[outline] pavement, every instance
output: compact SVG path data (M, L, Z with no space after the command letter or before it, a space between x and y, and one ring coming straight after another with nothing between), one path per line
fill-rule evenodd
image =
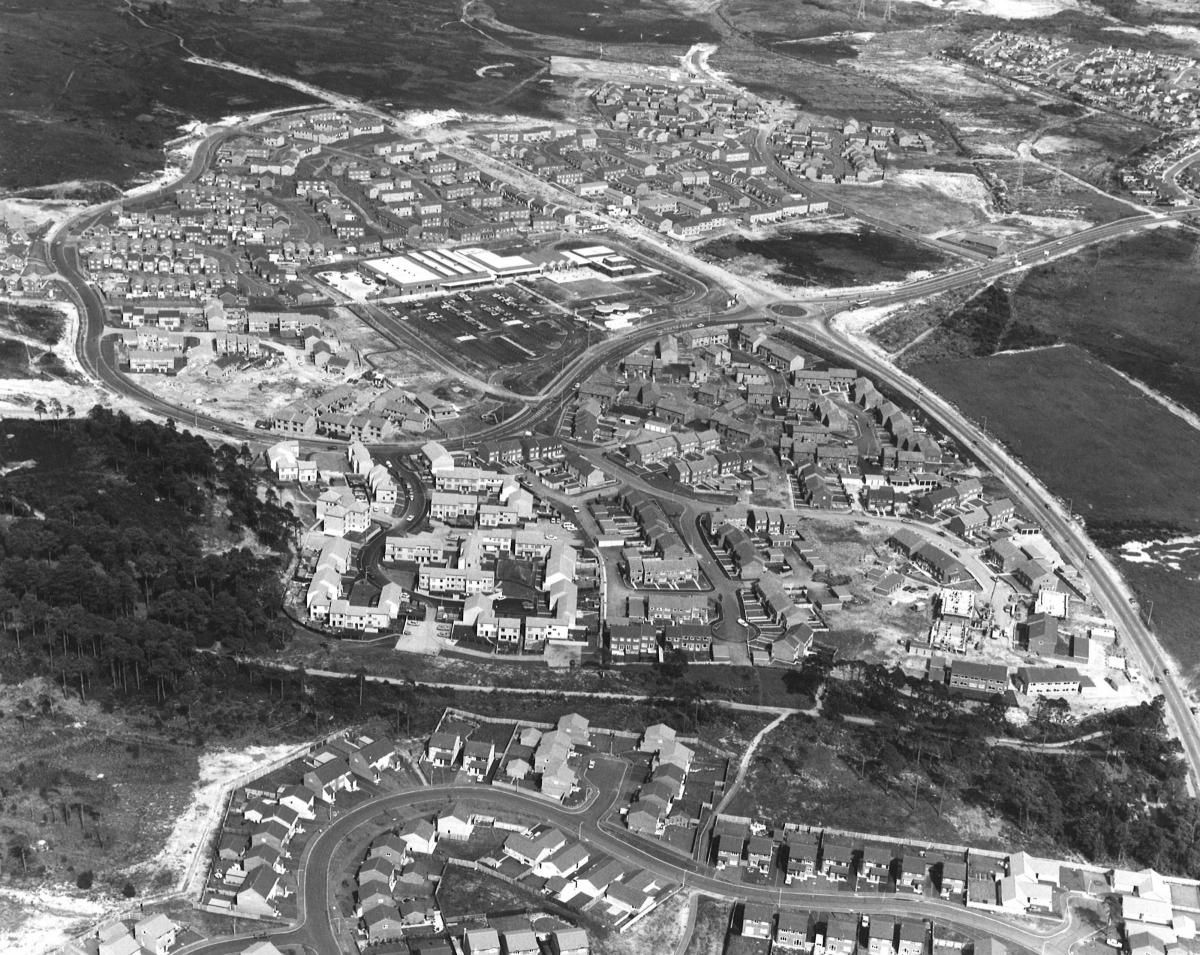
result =
M847 305L885 305L917 299L953 289L975 286L1075 252L1093 244L1155 228L1197 213L1194 207L1129 216L952 271L914 281L862 290L839 290L783 301L765 294L757 285L639 227L590 214L619 237L604 240L621 249L628 247L692 289L691 299L698 303L719 287L733 291L746 303L694 323L670 315L588 348L508 420L462 437L480 440L514 434L558 414L573 395L573 385L616 357L663 334L697 326L755 322L765 318L759 307L773 311L779 323L795 327L828 353L841 358L925 408L950 435L969 444L981 461L1012 487L1015 497L1041 518L1066 558L1080 567L1147 675L1160 678L1170 720L1183 744L1193 781L1200 778L1200 732L1191 716L1188 701L1174 675L1162 670L1163 651L1139 618L1129 588L1109 560L1093 548L1084 531L1033 475L943 400L854 341L811 317L796 319L798 310L826 319ZM80 309L80 330L75 349L86 372L113 392L124 394L152 412L241 441L265 443L268 435L168 403L117 372L100 346L106 306L81 270L69 232L100 219L115 203L91 207L59 227L49 239L46 255L51 270L65 277L64 287ZM160 196L197 177L206 167L218 144L241 129L233 126L214 133L199 146L182 178L140 198ZM339 104L380 116L378 109L362 103L338 100ZM412 449L419 441L378 445L378 451ZM305 440L305 446L341 448L341 442ZM472 159L494 164L495 160L469 149ZM528 175L505 166L505 175Z
M808 909L847 911L873 916L921 917L972 937L992 936L1014 949L1030 953L1065 952L1086 931L1070 913L1062 921L1048 920L1045 930L945 901L926 897L818 890L799 886L765 886L740 884L718 876L710 866L680 856L670 848L647 840L627 841L623 831L602 822L612 805L590 804L580 810L569 810L522 793L473 785L447 785L430 787L376 797L341 815L308 843L300 861L296 923L280 930L259 928L256 932L188 945L176 955L237 955L254 938L269 937L275 945L306 945L318 953L340 953L330 886L340 881L340 873L332 871L336 849L344 842L357 840L367 830L377 827L380 813L425 815L453 801L477 804L487 812L512 811L559 827L596 851L603 852L633 870L647 871L665 880L684 884L685 888L719 898L762 903L776 908L799 907Z
M1073 514L1044 486L1029 469L948 402L899 369L882 360L836 330L827 322L814 322L798 330L820 346L855 364L863 373L922 408L945 433L964 444L979 461L1008 486L1010 496L1037 518L1065 560L1079 569L1108 618L1117 625L1123 644L1148 680L1158 676L1165 701L1168 722L1182 743L1189 770L1189 785L1193 792L1200 790L1200 729L1190 711L1190 702L1176 675L1162 666L1166 655L1139 615L1134 594L1106 554L1094 546Z

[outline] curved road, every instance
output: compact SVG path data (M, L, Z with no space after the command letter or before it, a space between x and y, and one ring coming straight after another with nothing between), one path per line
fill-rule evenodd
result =
M627 842L623 831L603 824L581 811L574 812L517 792L472 785L421 788L377 797L338 817L307 844L299 864L298 917L293 926L194 944L182 949L178 955L237 955L251 939L268 935L276 945L304 945L324 955L341 951L331 919L337 918L329 888L341 880L332 868L338 846L362 831L379 827L373 822L381 813L428 812L453 800L477 804L488 811L505 810L519 812L554 825L625 864L713 896L757 902L777 907L847 910L862 914L929 918L968 935L996 937L1011 947L1033 952L1066 950L1075 929L1071 917L1055 923L1045 932L942 900L916 896L820 891L799 887L742 885L714 877L712 867L680 856L650 841Z
M1153 636L1138 617L1127 585L1107 558L1094 550L1084 531L1026 469L945 401L896 368L829 327L828 316L849 304L886 305L980 284L1093 244L1159 226L1195 214L1195 206L1119 219L958 270L892 286L783 300L757 295L780 323L795 327L824 349L883 382L929 412L948 433L972 448L979 459L1009 484L1017 499L1043 520L1069 561L1082 568L1111 617L1118 623L1147 675L1159 674L1170 717L1183 744L1193 779L1200 779L1200 734L1182 690L1172 675L1159 671L1161 655ZM105 315L105 304L80 269L75 248L68 240L70 230L96 221L116 204L109 203L88 210L57 228L47 243L48 265L61 276L80 310L80 329L76 346L83 368L111 390L132 397L148 409L241 441L262 441L266 436L160 400L115 370L102 352L100 341ZM626 335L600 343L580 354L508 420L461 437L475 440L514 434L560 412L572 396L574 384L611 360L663 334L696 326L746 323L762 320L764 313L745 305L694 322L669 317L640 327ZM238 126L215 132L200 145L183 177L147 196L163 195L201 174L221 140L240 131ZM654 250L675 263L655 263L677 277L712 290L714 276L722 272L705 263L706 283L688 274L689 255L658 245ZM378 452L412 449L421 442L376 445ZM306 446L341 447L341 443L318 439L305 441ZM796 310L812 312L813 317L795 319ZM731 288L746 285L730 275Z
M882 361L830 327L828 320L794 328L824 349L853 361L860 371L882 383L926 412L944 431L968 448L979 460L1006 484L1012 496L1044 525L1048 535L1068 562L1079 568L1107 615L1117 623L1122 637L1147 678L1158 673L1165 700L1167 716L1181 742L1189 770L1189 784L1195 792L1200 786L1200 729L1190 711L1190 704L1175 676L1162 668L1163 654L1154 636L1139 617L1132 592L1109 558L1092 544L1083 527L1025 465L1014 458L1004 447L987 435L950 403L890 363Z

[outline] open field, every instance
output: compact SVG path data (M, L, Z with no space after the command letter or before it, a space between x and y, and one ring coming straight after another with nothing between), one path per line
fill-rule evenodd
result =
M0 62L0 85L9 93L8 106L0 112L0 188L13 189L72 180L111 180L123 184L162 166L161 144L177 136L179 127L193 119L214 120L227 115L300 104L308 100L291 89L182 62L174 41L166 34L137 27L118 4L98 4L83 0L10 0L4 4ZM225 15L213 12L205 15L221 20Z
M1084 250L1071 258L1031 270L1016 289L1012 305L1022 321L1065 341L1084 347L1106 363L1146 383L1194 411L1200 411L1200 335L1195 322L1195 304L1200 298L1200 272L1196 267L1200 246L1194 235L1173 229L1160 229L1133 238ZM1113 307L1116 302L1138 303L1136 307Z
M292 76L345 93L413 109L440 108L480 109L503 99L505 108L544 113L545 88L535 83L516 87L541 67L527 57L489 41L460 22L458 4L448 0L426 3L371 0L351 5L325 0L302 4L211 4L192 0L156 6L142 15L152 29L141 26L117 4L98 5L82 0L13 0L5 4L0 83L21 106L0 111L0 187L19 188L70 180L110 180L122 185L162 165L161 146L192 119L211 121L228 115L301 104L308 99L288 87L185 62L177 36L196 54ZM502 61L514 62L508 71L476 73L479 68Z
M1073 499L1076 509L1094 529L1123 523L1160 525L1173 523L1183 528L1200 528L1200 504L1188 479L1200 465L1200 449L1195 430L1077 347L1063 347L994 356L986 359L913 365L910 370L957 405L968 416L978 421L986 415L989 429L1042 476L1054 492Z
M782 54L786 47L768 47L757 45L749 38L741 37L723 44L710 61L712 68L726 74L734 82L766 98L786 97L801 105L807 112L844 118L895 122L907 128L934 130L937 125L933 113L904 90L846 69Z
M923 247L868 228L854 231L813 232L793 230L765 239L730 236L709 241L699 248L700 253L737 273L763 275L784 286L816 285L842 287L900 280L915 271L934 270L948 263L948 258Z
M1127 542L1173 538L1200 530L1200 501L1194 493L1194 475L1200 464L1200 446L1195 429L1078 347L1064 347L977 359L918 364L909 369L977 421L987 416L988 428L1032 468L1058 496L1070 499L1099 545L1114 549ZM1124 562L1132 583L1149 599L1155 599L1157 628L1168 650L1190 669L1200 664L1200 654L1193 638L1195 616L1200 610L1200 589L1185 565Z
M943 297L923 305L912 306L872 330L872 337L894 354L904 348L901 364L910 367L932 362L1057 343L1077 345L1119 371L1132 376L1189 409L1200 412L1200 362L1196 358L1200 337L1194 318L1194 304L1200 297L1200 275L1195 268L1200 244L1193 234L1174 229L1160 229L1135 237L1086 249L1071 257L1035 268L963 302L961 294ZM1137 308L1115 307L1113 302L1138 302ZM939 326L915 345L912 341L935 326Z
M331 0L318 0L301 5L253 4L214 18L210 12L196 5L173 16L171 27L187 37L190 47L202 55L241 63L299 78L339 92L408 109L449 109L478 110L503 101L504 108L529 113L546 112L546 89L535 82L517 88L543 65L507 45L494 43L462 22L460 5L452 0L430 2L375 0L349 5ZM498 71L481 69L499 63L515 64Z
M894 352L903 349L901 364L911 366L932 362L990 356L997 352L1058 344L1056 337L1019 318L1013 305L1011 290L1003 284L986 287L964 302L959 295L945 296L939 301L890 320L872 332L871 336ZM918 340L916 336L926 331L930 332Z
M489 4L496 18L503 23L532 33L584 40L599 44L642 42L687 46L699 42L717 42L721 37L705 19L681 16L671 3L660 0L649 2L631 2L620 0L561 0L549 6L540 0L492 0Z

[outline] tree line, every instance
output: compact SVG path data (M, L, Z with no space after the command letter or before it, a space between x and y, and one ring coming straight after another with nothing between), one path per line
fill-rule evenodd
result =
M85 698L102 686L122 695L150 693L160 702L174 694L195 650L219 645L224 652L243 653L282 645L292 631L282 613L281 573L299 525L293 514L262 489L249 464L249 450L223 445L215 449L198 436L96 407L80 422L5 423L33 453L33 464L8 473L0 490L0 625L26 672L50 675ZM240 540L250 534L250 545L216 549L214 541Z
M917 783L938 807L946 794L983 809L1007 823L1029 850L1042 854L1075 852L1095 863L1137 868L1149 866L1170 874L1191 875L1200 870L1200 802L1188 794L1182 748L1166 729L1163 699L1076 719L1065 700L1040 700L1023 723L1010 721L1009 702L999 695L970 701L950 694L947 688L907 677L899 670L859 662L839 665L824 688L822 717L839 721L846 715L868 718L873 723L843 723L852 738L854 751L847 761L887 791L899 794ZM1068 744L1059 752L1042 748L1046 742ZM995 738L1025 745L993 745Z

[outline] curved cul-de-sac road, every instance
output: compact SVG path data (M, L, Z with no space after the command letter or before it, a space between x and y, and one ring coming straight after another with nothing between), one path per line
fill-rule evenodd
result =
M330 888L341 876L333 870L337 847L364 831L379 828L376 819L382 812L394 816L432 814L437 808L458 800L486 812L508 811L557 826L593 849L604 853L633 869L641 869L703 894L796 909L851 911L859 914L932 919L942 926L973 937L992 936L1013 948L1032 953L1067 952L1071 942L1090 930L1079 928L1070 913L1063 920L1049 919L1035 928L1033 920L1008 920L938 899L892 894L816 891L794 885L790 887L741 885L715 876L713 867L676 855L670 849L645 840L634 841L622 830L602 822L603 815L592 810L574 812L521 793L475 785L448 785L419 788L373 798L338 817L308 843L299 863L298 917L291 926L275 930L260 928L251 933L195 943L181 950L177 955L238 955L253 939L268 936L278 946L297 945L322 955L336 955L340 950L333 919L338 918Z

